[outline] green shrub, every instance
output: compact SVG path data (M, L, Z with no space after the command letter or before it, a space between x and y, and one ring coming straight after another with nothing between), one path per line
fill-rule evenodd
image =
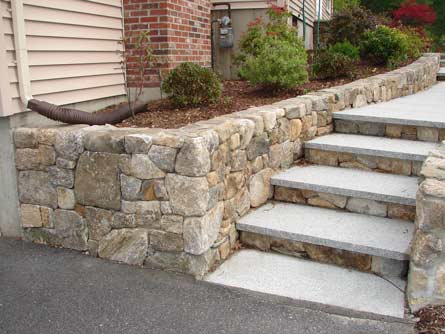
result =
M329 79L341 77L348 77L353 78L355 74L355 70L357 62L357 59L352 58L344 54L331 51L331 49L327 49L322 51L318 53L314 60L313 67L313 73L316 78L321 79Z
M298 37L296 29L289 26L287 20L290 14L276 9L272 9L268 11L269 21L266 25L260 18L249 24L248 30L240 41L240 52L236 58L236 62L239 66L239 74L241 78L245 79L254 84L258 84L271 89L291 88L306 82L308 77L307 70L307 54L302 40Z
M384 26L380 26L374 31L368 31L363 35L363 39L360 45L362 54L368 60L377 65L387 65L393 67L407 60L409 55L409 45L408 36L397 29Z
M336 12L331 20L329 21L327 29L328 35L328 44L333 44L347 40L354 45L358 45L362 36L365 31L375 29L379 22L378 17L368 10L358 6L348 7L343 10Z
M360 51L359 47L356 47L352 45L349 41L345 40L346 41L336 43L332 45L329 47L329 51L333 53L341 54L353 60L359 61L360 57Z
M400 26L396 28L407 36L408 48L408 58L413 59L420 57L423 52L427 52L430 49L431 41L425 34L424 30L422 28L405 26Z
M178 107L195 106L207 105L215 102L220 98L222 91L222 85L220 80L218 77L212 70L205 68L193 63L182 63L168 74L163 83L162 88L169 96L174 105Z
M271 90L291 88L308 81L307 64L307 58L302 42L300 46L293 45L286 41L273 39L267 42L268 48L262 51L255 57L248 57L240 69L240 75L253 84L260 85Z

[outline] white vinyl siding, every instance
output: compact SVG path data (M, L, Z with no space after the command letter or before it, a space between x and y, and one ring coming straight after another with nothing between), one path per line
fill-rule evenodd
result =
M121 95L125 93L124 82L120 65L120 60L117 50L121 47L119 42L122 37L122 15L121 0L23 0L27 48L32 95L36 98L57 104L68 104ZM17 113L25 109L20 105L17 73L15 61L14 40L11 18L10 5L10 0L0 0L3 25L4 40L10 86L10 94L13 106L11 111L3 111L3 115Z

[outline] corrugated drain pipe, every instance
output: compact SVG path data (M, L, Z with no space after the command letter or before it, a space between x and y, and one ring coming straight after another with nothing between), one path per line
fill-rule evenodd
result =
M121 104L114 111L103 113L90 113L80 110L62 107L42 101L33 98L31 92L28 57L26 41L26 36L25 23L23 11L23 0L11 0L11 6L12 18L16 57L20 96L23 105L32 110L50 119L70 124L79 124L96 125L115 124L124 120L135 114L146 111L147 105L142 103L138 104L133 107L133 112L127 103Z

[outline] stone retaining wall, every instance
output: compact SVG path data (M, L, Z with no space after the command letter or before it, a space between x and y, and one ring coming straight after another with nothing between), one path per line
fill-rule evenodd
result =
M120 129L110 126L93 127L73 126L39 129L20 128L15 131L14 138L22 225L26 239L88 252L92 255L131 264L161 267L201 276L217 261L225 260L238 239L235 222L252 208L258 207L272 197L273 190L270 184L270 177L279 170L288 168L303 155L303 141L333 132L332 113L347 108L353 108L384 101L414 93L429 87L435 83L439 60L438 55L427 55L410 65L392 72L268 105L250 109L194 124L175 130L151 129Z
M408 299L411 309L415 311L427 305L434 304L445 304L445 143L437 150L432 152L424 163L421 172L422 181L417 194L417 204L416 233L412 248L410 270L408 282Z

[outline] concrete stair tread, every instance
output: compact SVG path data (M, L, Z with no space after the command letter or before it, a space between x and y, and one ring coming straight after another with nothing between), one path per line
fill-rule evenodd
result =
M241 218L237 225L238 230L250 232L290 240L303 242L360 253L399 260L408 260L410 243L413 237L414 223L404 221L346 212L295 204L274 202L263 206Z
M361 108L351 109L333 113L333 119L340 120L359 121L390 124L395 124L430 127L437 128L445 128L445 113L443 107L443 97L445 94L445 83L439 83L426 91L417 93L417 94L396 99L383 103L369 105Z
M314 307L340 314L351 316L365 316L369 318L402 320L404 316L404 309L405 297L402 291L386 280L372 274L355 271L331 265L319 263L272 253L266 253L254 250L242 250L231 257L212 273L205 278L206 281L228 286L289 298L296 303L306 307Z
M328 151L343 152L392 158L396 159L422 161L426 159L429 152L437 148L438 144L434 143L396 139L392 139L384 137L378 137L347 134L338 134L336 133L316 138L305 143L306 148Z
M354 169L314 165L302 167L294 167L286 171L277 174L270 179L273 185L299 189L311 190L319 192L329 193L346 196L414 206L416 205L416 194L418 186L418 181L417 177L413 177L372 172Z

